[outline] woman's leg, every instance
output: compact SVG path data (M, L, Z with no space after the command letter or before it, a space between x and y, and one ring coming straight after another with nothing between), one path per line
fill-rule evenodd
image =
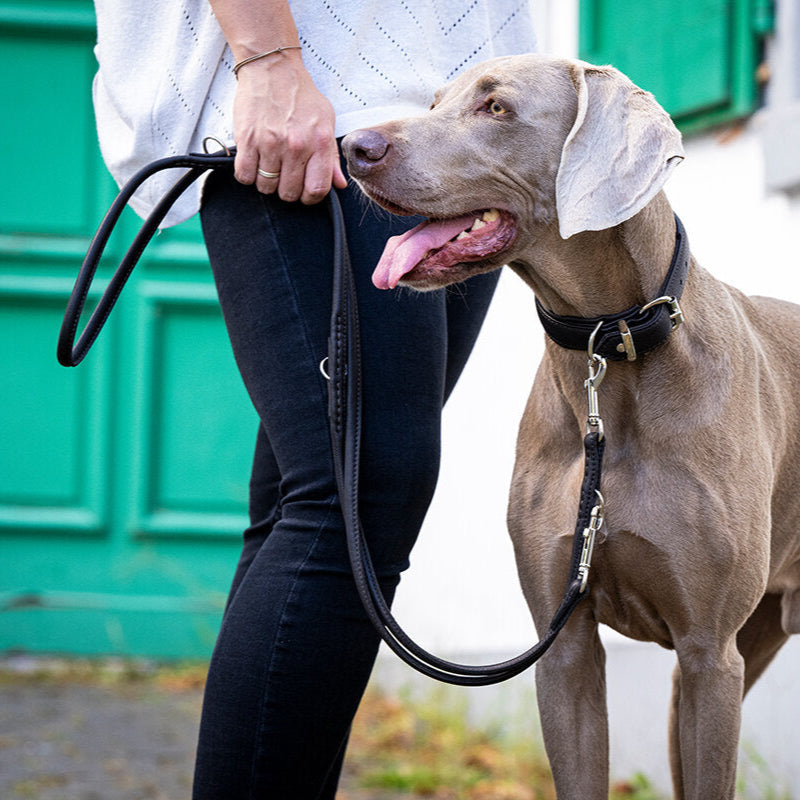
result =
M226 606L226 610L251 564L280 515L280 475L275 457L263 426L259 424L251 473L249 492L249 507L250 525L244 533L242 550L232 582Z
M330 228L326 208L287 206L219 175L208 186L203 221L220 297L240 370L262 421L256 464L274 465L280 478L279 509L274 513L274 487L260 495L254 469L253 520L210 668L199 743L195 798L333 798L343 744L377 652L378 638L364 616L350 575L333 474L327 425L327 388L317 366L326 353L330 308ZM394 219L372 220L352 190L344 196L352 259L356 266L364 346L365 442L362 463L362 518L386 595L391 599L433 491L438 466L439 418L443 398L449 334L444 294L384 293L371 288L368 277Z

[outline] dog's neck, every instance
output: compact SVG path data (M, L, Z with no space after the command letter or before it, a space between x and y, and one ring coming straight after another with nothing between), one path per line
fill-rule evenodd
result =
M563 241L555 229L541 238L540 247L531 249L536 259L514 268L534 290L542 304L557 313L585 317L609 315L655 299L669 268L675 246L676 225L673 212L664 195L660 194L640 213L612 230L582 233ZM641 381L645 381L658 403L671 405L664 418L674 420L686 411L671 399L670 376L688 369L693 357L692 347L688 345L688 326L683 326L670 337L670 345L632 361L612 364L602 388L602 415L607 429L616 430L618 443L624 431L637 428L632 422L638 414L653 415L652 405L641 404ZM544 358L579 428L585 423L587 412L585 384L587 353L563 348L548 339ZM689 320L695 321L695 304L703 299L693 295L702 288L697 266L693 262L680 303ZM666 368L664 358L671 362Z
M560 237L556 224L541 230L524 261L515 262L512 267L534 291L544 307L558 314L585 317L608 315L654 299L668 269L675 244L675 225L672 211L665 195L661 193L634 217L612 229L577 234L565 240Z

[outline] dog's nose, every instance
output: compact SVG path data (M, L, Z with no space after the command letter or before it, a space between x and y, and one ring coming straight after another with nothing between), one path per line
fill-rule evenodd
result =
M385 160L390 148L390 144L381 132L375 130L365 129L356 131L346 136L343 142L343 147L347 160L349 173L356 177L362 177L379 165Z

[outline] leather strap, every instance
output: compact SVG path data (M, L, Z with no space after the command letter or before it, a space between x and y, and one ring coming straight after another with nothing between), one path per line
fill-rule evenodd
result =
M573 541L573 551L564 596L543 638L527 651L507 661L488 665L465 665L444 660L425 650L413 641L398 624L383 596L361 525L358 507L359 458L361 437L361 368L358 312L354 285L347 252L343 221L336 194L330 196L333 213L335 240L334 254L335 264L330 346L328 358L331 379L330 406L330 424L336 476L346 530L351 566L358 591L367 615L388 647L407 664L423 674L449 684L472 686L496 684L517 675L538 661L550 647L580 600L585 596L579 571L585 531L589 524L600 482L604 443L596 433L587 434L584 441L586 463L579 510Z
M663 301L643 311L639 304L616 314L590 318L561 315L544 308L537 298L536 305L538 314L546 333L554 342L567 349L587 351L590 336L597 326L602 323L594 342L593 351L609 360L625 360L631 354L630 343L626 346L622 331L627 327L636 354L640 355L650 351L665 341L676 326L675 307ZM673 298L676 302L680 300L689 270L690 254L686 232L679 218L675 215L676 230L675 245L670 266L659 293L658 298Z
M230 150L224 153L208 154L192 154L165 158L151 163L136 173L119 192L100 224L89 246L68 302L57 345L57 359L62 366L76 366L83 360L102 329L124 286L146 247L171 207L189 186L208 170L214 168L233 168L234 152ZM143 224L113 275L77 343L75 343L79 321L99 263L112 232L131 196L148 178L161 170L183 168L187 170L162 198Z
M424 650L409 637L395 620L383 596L361 525L359 513L359 471L362 414L360 332L356 296L341 207L335 191L327 198L334 232L333 298L329 346L329 421L337 485L345 524L349 556L356 585L367 615L384 641L405 662L428 677L456 685L486 685L501 682L527 669L547 651L581 599L587 595L579 571L585 531L588 527L600 482L603 442L596 432L588 434L584 440L586 466L573 543L573 551L564 596L543 638L527 651L510 660L490 665L464 665L444 660ZM208 169L232 169L234 152L213 155L197 154L162 159L143 168L124 186L102 221L88 249L66 309L57 347L58 361L66 367L80 364L96 339L139 258L171 206L186 189ZM148 178L160 170L180 167L187 169L147 218L119 265L75 346L80 317L101 257L113 229L131 195Z

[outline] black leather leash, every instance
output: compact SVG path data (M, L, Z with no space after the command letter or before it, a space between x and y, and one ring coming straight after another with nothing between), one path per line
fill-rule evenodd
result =
M327 200L334 231L333 301L328 359L329 380L329 418L337 484L346 528L349 554L356 585L366 612L384 641L403 661L429 677L457 685L489 685L509 679L531 666L547 651L581 599L586 596L588 571L594 537L602 522L602 500L598 502L604 444L602 431L590 431L584 439L585 467L569 572L565 575L566 591L544 637L533 647L513 659L490 665L464 665L444 660L422 649L406 634L393 617L380 588L359 517L359 467L361 436L361 363L360 334L355 289L348 251L343 216L336 192L331 192ZM143 168L123 187L101 223L89 247L67 306L57 345L58 362L65 366L77 366L84 358L100 332L139 258L172 205L188 187L209 169L233 169L233 150L212 154L192 154L162 159ZM149 215L123 257L75 345L80 319L100 260L111 233L130 197L143 182L159 171L176 168L186 170Z
M592 522L600 485L604 440L598 432L588 433L584 441L586 461L569 574L563 599L540 642L513 659L490 665L465 665L444 660L423 649L407 635L394 618L380 588L360 521L358 504L359 456L361 436L361 387L360 330L353 277L345 239L344 224L336 196L331 194L334 228L334 285L330 348L328 357L331 383L330 400L330 423L337 482L346 529L351 565L359 594L367 614L388 647L405 662L421 673L446 683L475 686L499 683L520 673L536 662L549 648L579 602L585 595L586 579L580 568L584 565L587 539L594 536Z
M233 150L210 154L191 154L157 160L142 168L123 186L101 222L88 248L67 306L57 345L57 359L62 366L76 366L84 359L103 327L120 294L144 250L173 204L207 170L217 168L232 168L234 159ZM150 177L163 170L183 167L187 170L165 194L143 224L120 263L76 344L75 340L81 315L99 263L114 227L132 195Z
M399 626L383 597L361 526L358 509L358 478L361 414L361 377L359 327L354 284L345 239L342 215L334 212L335 257L333 310L328 361L331 369L330 422L337 481L346 528L352 569L364 608L385 643L405 662L422 673L443 682L460 685L489 685L510 679L534 664L549 648L579 602L585 596L595 536L603 523L604 502L600 490L605 437L597 406L597 392L606 370L606 360L633 359L663 343L684 320L679 303L689 270L690 254L686 232L676 215L676 239L672 260L658 297L650 302L611 316L592 318L565 317L546 311L536 302L547 334L563 347L587 351L589 358L589 377L585 385L589 392L589 413L584 441L585 464L569 572L563 598L542 639L529 650L508 661L489 665L464 665L444 660L419 647ZM333 208L339 207L335 194L331 194Z

